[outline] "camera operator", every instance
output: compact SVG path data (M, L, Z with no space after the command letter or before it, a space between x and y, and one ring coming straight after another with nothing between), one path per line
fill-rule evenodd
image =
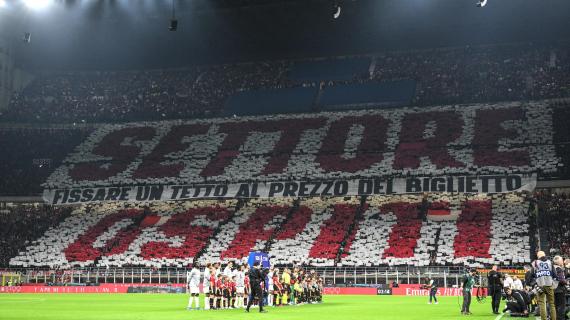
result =
M539 289L537 293L538 302L540 310L541 320L547 320L547 312L546 303L548 300L550 315L550 319L556 319L556 307L554 297L554 291L556 275L552 261L548 259L543 251L539 251L537 254L538 259L533 262L532 265L534 272L534 276L536 284Z
M557 320L564 320L566 313L566 301L567 287L568 283L565 274L566 272L563 259L559 256L555 256L553 260L555 268L556 276L558 280L558 285L554 291L556 310L557 316Z
M505 287L506 300L507 300L505 309L502 311L505 312L509 311L512 317L529 317L529 309L528 307L530 303L530 298L527 293L521 290L514 290L509 287Z
M527 265L524 265L525 274L524 279L524 283L523 283L525 291L531 296L531 302L530 311L531 313L535 313L536 316L540 316L537 310L538 303L537 305L537 299L533 297L533 293L531 292L536 285L536 282L534 276L534 272L530 264L525 264Z
M488 274L488 295L492 297L492 312L495 314L499 314L500 303L503 285L503 275L497 271L497 265L493 265L492 269Z

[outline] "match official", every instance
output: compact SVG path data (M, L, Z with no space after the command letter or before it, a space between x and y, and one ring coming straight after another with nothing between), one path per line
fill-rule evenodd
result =
M256 261L258 262L254 262L253 267L249 272L249 276L251 287L251 295L249 299L247 304L246 311L248 312L255 299L257 298L259 302L259 312L265 313L267 311L263 309L263 296L262 283L266 279L261 271L261 267L260 262Z

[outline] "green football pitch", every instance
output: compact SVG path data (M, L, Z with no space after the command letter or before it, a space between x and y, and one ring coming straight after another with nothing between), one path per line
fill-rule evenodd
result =
M293 319L334 320L356 320L377 319L395 320L410 319L496 319L500 318L491 313L490 298L481 304L474 301L471 309L473 316L460 316L459 298L455 297L441 297L439 305L428 305L426 297L382 296L325 296L323 304L279 307L268 307L268 313L262 314L255 310L248 314L243 309L211 311L186 311L187 295L163 294L117 294L113 295L93 294L2 294L0 298L0 320L12 320L27 319L40 320L44 319L55 320L147 320L206 319L219 320L262 319L284 320Z

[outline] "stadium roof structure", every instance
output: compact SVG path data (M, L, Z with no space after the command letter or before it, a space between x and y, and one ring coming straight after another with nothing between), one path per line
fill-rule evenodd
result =
M29 45L19 44L20 65L29 69L124 69L177 67L195 64L212 64L292 58L358 54L390 50L403 50L518 42L544 42L570 38L570 2L566 0L553 0L540 4L533 0L512 0L492 1L483 8L477 8L475 0L405 0L399 1L377 0L222 0L174 0L179 25L177 32L168 32L168 26L172 13L172 1L103 0L99 1L73 0L47 0L53 4L42 10L21 10L14 14L13 23L0 22L2 30L20 40L24 32L31 32L33 40ZM339 19L333 19L333 6L336 2L342 4L342 14ZM10 5L0 8L0 12L10 10Z

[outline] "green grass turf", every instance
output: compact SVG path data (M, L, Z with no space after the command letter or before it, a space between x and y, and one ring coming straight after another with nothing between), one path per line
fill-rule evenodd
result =
M427 297L379 296L325 296L323 304L267 308L270 313L262 314L254 310L248 315L244 310L186 311L187 295L164 294L0 294L0 320L32 319L37 320L115 320L143 320L210 319L217 320L264 319L287 320L292 319L333 320L353 320L380 319L384 320L421 319L493 319L497 318L491 313L490 298L483 305L474 301L472 305L473 316L460 316L457 297L441 297L439 305L427 305Z

